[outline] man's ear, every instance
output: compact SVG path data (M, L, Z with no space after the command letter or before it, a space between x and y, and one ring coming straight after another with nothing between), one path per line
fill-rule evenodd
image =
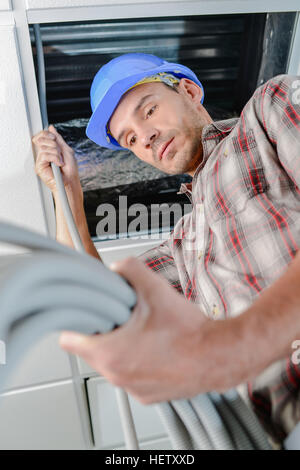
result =
M203 92L201 88L201 87L191 80L187 78L182 78L179 83L178 86L178 91L182 93L188 97L190 99L196 103L200 103L202 98Z

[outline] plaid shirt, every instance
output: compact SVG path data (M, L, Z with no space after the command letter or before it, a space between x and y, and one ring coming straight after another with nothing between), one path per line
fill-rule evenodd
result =
M152 269L159 272L188 299L198 304L200 309L211 319L224 319L238 315L247 309L261 292L282 275L294 257L300 243L300 78L281 74L259 87L244 108L239 118L215 122L205 127L202 133L203 159L190 184L181 185L180 192L188 194L193 206L192 212L179 220L167 241L143 254L141 258ZM272 365L248 386L249 396L254 409L269 434L277 441L282 441L300 419L300 368L288 358Z

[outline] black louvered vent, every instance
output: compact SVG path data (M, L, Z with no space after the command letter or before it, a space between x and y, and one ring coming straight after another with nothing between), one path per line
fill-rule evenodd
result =
M66 23L42 25L41 30L44 47L46 70L48 111L50 122L59 122L78 117L90 117L89 91L92 80L99 67L111 59L123 53L134 52L152 53L172 62L179 62L193 69L205 87L205 104L239 112L241 107L255 87L260 65L260 54L265 22L265 14L256 15L233 15L144 19L132 20L102 21L83 23ZM240 97L239 79L245 67L244 61L254 49L255 57L249 69L248 79L252 90L245 89ZM31 37L35 55L34 39L31 29Z

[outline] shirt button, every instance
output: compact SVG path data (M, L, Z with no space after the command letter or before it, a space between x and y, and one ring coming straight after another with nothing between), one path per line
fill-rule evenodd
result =
M229 153L227 147L224 152L224 156L227 157Z
M220 314L220 310L218 306L216 305L214 305L212 311L212 313L214 317L218 317Z
M202 255L203 255L203 251L201 249L198 254L198 259L201 259Z

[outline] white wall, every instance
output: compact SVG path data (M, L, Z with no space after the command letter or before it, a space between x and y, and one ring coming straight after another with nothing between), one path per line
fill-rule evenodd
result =
M23 94L22 75L19 60L14 26L0 26L0 158L0 219L15 223L46 234L46 225L38 181L34 171L34 162L24 92ZM1 253L12 251L0 246Z

